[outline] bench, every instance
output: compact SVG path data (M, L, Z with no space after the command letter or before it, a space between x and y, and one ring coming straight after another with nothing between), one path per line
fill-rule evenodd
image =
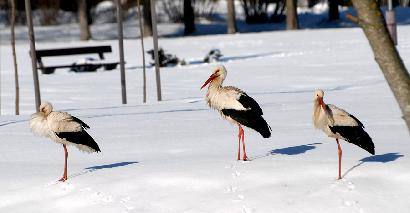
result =
M52 49L48 49L36 50L36 54L38 65L39 65L37 69L40 69L43 74L50 74L54 73L55 69L62 68L70 68L74 71L94 71L103 66L105 70L111 70L116 68L119 62L107 63L98 62L94 63L76 64L75 63L67 65L49 66L44 66L42 59L44 57L66 56L69 55L92 54L97 54L102 61L104 58L104 53L112 52L111 46L88 46L84 47L64 48Z

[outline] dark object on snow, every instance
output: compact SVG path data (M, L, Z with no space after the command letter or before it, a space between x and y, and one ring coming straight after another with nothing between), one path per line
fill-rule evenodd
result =
M222 55L220 50L218 49L212 49L206 56L204 59L204 63L207 63L218 62L219 60L223 55Z
M72 64L70 71L77 72L93 72L97 70L98 68L102 67L102 65L97 63L96 65L97 60L93 58L87 57L88 58L81 59L78 61Z
M87 47L61 48L57 49L49 49L37 50L36 53L38 65L40 65L36 68L41 70L43 74L50 74L54 73L55 69L60 68L70 68L70 70L77 72L94 71L100 67L104 67L105 70L111 70L116 68L119 62L106 63L99 62L93 63L87 63L79 64L75 63L70 65L44 66L42 61L42 57L66 56L69 55L92 54L98 54L100 59L103 60L104 58L104 53L112 52L111 46L89 46Z
M166 54L164 50L161 47L158 51L159 61L159 66L161 67L172 66L181 65L185 65L186 63L185 61L180 59L175 55L170 54ZM155 61L154 50L152 49L146 52L151 55L152 60ZM155 66L155 63L151 62L151 66Z

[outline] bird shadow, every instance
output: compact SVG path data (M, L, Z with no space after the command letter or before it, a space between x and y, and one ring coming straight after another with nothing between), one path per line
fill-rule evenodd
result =
M69 176L69 179L80 176L90 173L100 170L105 169L112 169L114 168L127 166L133 164L140 163L136 161L124 161L126 162L121 162L109 164L102 165L90 167L85 168L83 171L79 172Z
M352 171L363 164L367 162L371 162L386 163L394 161L401 157L405 156L396 152L394 153L388 153L377 155L366 157L358 161L360 161L360 162L349 169L342 175L343 178Z
M305 153L316 148L316 145L319 145L323 143L311 143L309 144L300 145L288 147L276 149L274 149L270 151L263 155L256 156L251 158L251 160L253 160L257 159L274 155L278 154L287 155L297 155Z

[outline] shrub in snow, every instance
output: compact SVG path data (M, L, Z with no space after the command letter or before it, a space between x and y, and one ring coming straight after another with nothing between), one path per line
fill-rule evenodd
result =
M108 23L112 23L116 22L116 8L114 3L112 2L114 1L103 1L99 3L98 3L95 8L93 8L91 12L93 21L93 23L97 24Z

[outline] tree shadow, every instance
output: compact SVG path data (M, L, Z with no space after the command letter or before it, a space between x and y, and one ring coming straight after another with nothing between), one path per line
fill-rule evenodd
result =
M278 154L287 155L297 155L305 153L310 150L312 150L316 148L315 144L316 145L323 144L321 143L313 143L309 144L294 146L277 149L272 150L266 153L266 154L255 156L250 158L250 160L254 160L257 159L274 155Z
M133 164L139 163L137 161L133 161L127 162L127 161L125 162L121 162L109 164L102 165L90 167L85 168L83 171L70 175L69 178L70 179L75 177L84 175L90 173L100 170L105 169L109 169L126 166Z
M386 163L394 161L401 157L405 156L401 154L397 153L388 153L366 157L358 161L360 161L360 162L349 169L342 175L342 179L343 178L349 173L356 168L367 162L371 162Z

